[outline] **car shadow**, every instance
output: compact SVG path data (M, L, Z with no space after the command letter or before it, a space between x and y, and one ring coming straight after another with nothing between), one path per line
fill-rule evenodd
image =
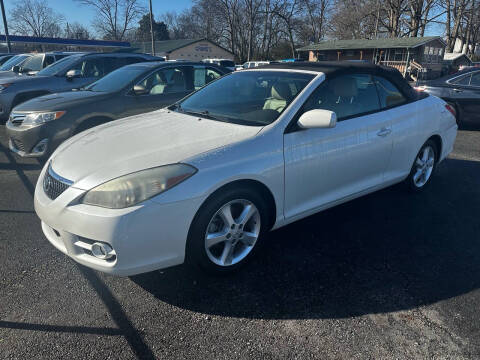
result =
M235 317L270 319L337 318L410 309L467 293L480 287L480 225L477 212L480 207L480 190L477 185L480 174L480 162L449 159L440 165L434 182L422 193L409 194L402 186L395 186L317 214L270 233L254 260L237 273L227 276L209 276L200 271L182 266L131 277L134 282L160 300L178 307L207 314Z

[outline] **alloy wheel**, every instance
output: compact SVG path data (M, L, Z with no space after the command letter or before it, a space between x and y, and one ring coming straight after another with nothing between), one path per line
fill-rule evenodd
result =
M419 188L423 187L429 180L433 171L434 166L435 162L435 151L431 146L427 145L423 149L419 154L415 162L415 171L413 175L413 182L416 187Z
M214 263L220 266L230 266L238 263L245 259L254 247L260 234L261 224L261 219L260 214L257 208L252 202L242 199L236 199L225 204L214 214L207 227L205 238L205 248L208 258Z

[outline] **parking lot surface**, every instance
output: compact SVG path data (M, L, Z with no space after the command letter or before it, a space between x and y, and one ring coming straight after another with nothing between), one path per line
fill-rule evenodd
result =
M239 273L224 277L211 277L182 266L127 278L107 276L78 265L52 247L41 234L40 223L33 210L33 193L40 167L35 160L21 160L8 152L4 126L0 126L0 359L122 359L143 358L235 359L426 358L478 359L480 355L480 130L459 131L454 153L440 166L431 186L422 193L410 194L400 186L395 186L334 208L270 233L257 257Z

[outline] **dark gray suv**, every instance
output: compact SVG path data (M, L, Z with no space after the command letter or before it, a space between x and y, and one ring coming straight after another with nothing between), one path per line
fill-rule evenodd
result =
M56 62L37 73L36 76L19 76L0 79L0 121L6 121L13 107L23 102L42 95L70 90L83 87L97 80L112 71L122 66L134 63L155 60L159 61L159 58L144 54L130 53L91 53L87 54L75 54L64 58Z
M176 102L195 90L231 71L213 64L186 62L149 62L130 65L116 70L82 90L59 93L38 97L22 104L14 108L6 127L9 140L9 146L12 151L23 157L35 157L44 159L62 142L71 136L94 126L116 119L156 110Z

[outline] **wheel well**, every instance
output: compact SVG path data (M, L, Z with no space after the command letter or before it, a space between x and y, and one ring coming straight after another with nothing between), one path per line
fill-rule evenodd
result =
M40 96L49 94L49 92L47 91L39 91L35 92L23 93L17 95L14 99L12 103L12 109L16 106L26 101Z
M277 214L275 200L272 193L268 187L262 183L256 180L248 179L242 180L237 180L227 184L214 191L208 198L205 202L219 192L224 191L231 188L237 188L241 186L247 187L253 189L259 193L263 198L266 202L267 207L269 212L268 214L269 218L268 229L270 229L274 225Z
M442 153L442 141L440 136L438 135L433 135L427 140L432 140L435 144L437 147L438 153L438 157L437 162L440 158Z
M96 116L98 117L93 117L85 119L79 123L76 127L73 134L77 134L92 127L105 123L114 120L106 116Z

